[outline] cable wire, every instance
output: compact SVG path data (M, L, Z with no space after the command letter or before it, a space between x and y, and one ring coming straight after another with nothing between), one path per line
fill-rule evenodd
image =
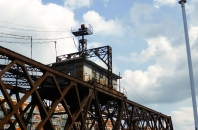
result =
M11 24L19 26L28 27L36 28L45 29L53 29L51 28L45 28L32 26L28 26L14 23L4 21L0 21L0 22L4 23ZM63 30L65 29L57 29L59 30ZM70 30L68 29L67 29L66 30Z
M31 37L32 36L26 36L13 34L1 33L0 34L6 35L10 35L8 36L4 36L0 35L0 37L9 38L20 39L29 40L31 40L23 37L26 37L31 38ZM35 40L57 40L69 38L74 38L72 37L60 37L62 38L58 38L44 39L41 38L39 39L40 38L36 39L37 38L33 39L33 38L31 39ZM8 37L10 36L16 36L14 37ZM16 37L17 36L19 37Z
M20 39L26 40L30 40L30 39L22 37L15 37L5 36L1 36L0 34L0 37L7 38Z
M29 37L30 38L32 36L28 36L20 35L12 34L4 33L0 32L0 34L13 36L24 37Z
M19 42L5 41L0 41L0 42L9 43L22 44L31 44L31 42ZM32 42L32 44L37 44L50 43L55 42L53 41L47 41L45 42Z
M69 38L74 38L72 37L61 37L63 38L59 38L47 39L32 39L35 40L57 40Z
M76 46L74 36L73 38L74 44L78 51L78 47Z
M69 30L65 31L43 31L33 30L21 29L17 28L13 28L2 26L0 26L0 27L9 29L16 30L26 31L39 32L69 32Z

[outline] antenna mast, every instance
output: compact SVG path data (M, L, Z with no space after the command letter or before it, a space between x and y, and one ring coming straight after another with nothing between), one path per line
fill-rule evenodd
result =
M85 35L89 35L93 34L93 28L89 23L89 28L86 27L85 24L81 24L81 28L80 28L76 31L77 30L73 30L71 31L73 35L77 37L80 36L81 36L81 39L79 39L79 43L78 50L81 55L82 56L85 51L86 49L87 51L87 41L84 37Z

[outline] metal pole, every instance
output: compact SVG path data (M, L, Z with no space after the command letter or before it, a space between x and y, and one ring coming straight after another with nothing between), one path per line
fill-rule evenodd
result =
M197 109L196 98L195 91L194 82L193 73L192 64L191 55L189 41L188 30L186 16L185 10L185 6L186 0L180 0L179 3L180 5L181 3L183 17L184 27L185 36L186 42L186 46L188 61L189 72L190 78L191 92L192 98L193 108L194 114L195 130L198 130L198 124Z
M32 58L32 35L31 37L31 60Z
M120 71L119 74L119 92L121 92L120 79Z
M55 43L55 48L56 58L56 62L58 62L57 57L57 52L56 45L56 41L54 41Z

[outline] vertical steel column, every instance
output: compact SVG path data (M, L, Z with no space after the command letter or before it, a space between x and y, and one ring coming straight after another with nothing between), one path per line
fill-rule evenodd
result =
M108 65L107 63L108 69L108 86L111 88L113 88L112 77L113 73L112 75L112 49L109 45L108 47L107 53L108 57Z
M185 6L186 0L180 0L179 3L180 5L181 3L183 17L184 27L185 36L186 42L186 46L188 61L189 72L190 78L191 91L192 99L193 106L194 116L195 126L195 130L198 130L198 125L197 110L196 97L195 93L194 82L193 72L192 65L191 55L189 41L188 30L186 16L185 10Z
M100 98L99 98L97 90L96 91L94 87L95 104L95 112L98 117L99 117L98 122L98 126L100 130L105 130L104 122L102 116L100 104Z
M115 130L119 130L122 128L120 128L122 121L123 115L124 105L124 101L120 101L118 104L118 113L117 117L114 128L112 129Z

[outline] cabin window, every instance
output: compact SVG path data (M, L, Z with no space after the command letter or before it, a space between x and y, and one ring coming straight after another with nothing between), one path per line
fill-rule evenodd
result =
M92 72L92 75L95 79L96 77L96 71L94 69Z

